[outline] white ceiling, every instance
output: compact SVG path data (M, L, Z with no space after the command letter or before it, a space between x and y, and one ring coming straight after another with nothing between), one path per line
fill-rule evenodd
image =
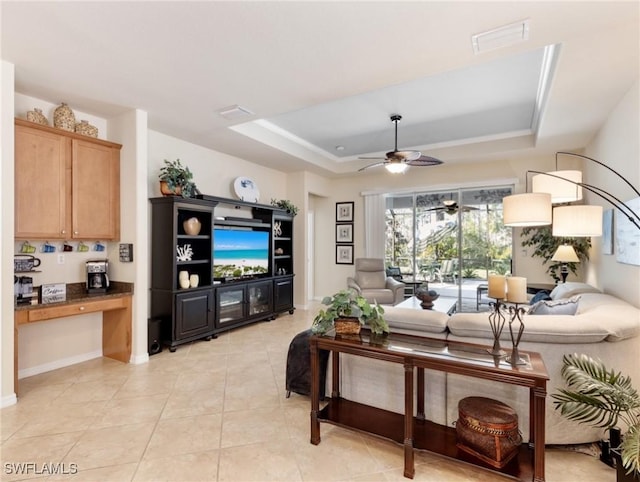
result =
M136 107L147 112L151 129L286 172L306 169L329 175L353 172L372 161L357 160L358 155L377 155L393 149L394 135L390 114L402 114L398 130L399 148L416 149L450 163L540 155L584 147L638 77L640 52L640 4L636 1L574 2L397 2L15 2L1 1L2 58L15 64L17 92L55 102L65 101L75 109L106 118ZM471 35L529 18L530 39L515 45L474 55ZM252 116L231 121L216 113L236 103L254 112ZM544 47L557 45L551 63ZM545 71L550 73L547 91L542 88Z

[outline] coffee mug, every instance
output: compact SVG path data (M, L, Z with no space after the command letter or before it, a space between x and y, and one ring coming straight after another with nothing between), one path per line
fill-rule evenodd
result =
M85 252L89 251L89 247L85 244L82 242L80 242L77 249L80 252Z

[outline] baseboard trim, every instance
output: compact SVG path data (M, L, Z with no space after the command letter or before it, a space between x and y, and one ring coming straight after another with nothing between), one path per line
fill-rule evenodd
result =
M17 403L17 397L15 393L12 394L8 396L4 397L3 397L0 403L0 408L4 408L9 406L14 405Z
M24 369L18 371L18 379L25 378L72 365L97 358L102 357L102 351L96 351L56 360L55 361L32 367Z

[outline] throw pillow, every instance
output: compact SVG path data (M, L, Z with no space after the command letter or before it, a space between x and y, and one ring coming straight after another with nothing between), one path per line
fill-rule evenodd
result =
M531 306L528 312L529 315L574 315L577 311L580 295L568 299L554 300L542 300Z
M545 300L549 300L553 299L549 296L549 291L543 290L541 290L536 293L532 298L529 305L533 305L539 301Z
M600 290L588 284L579 282L567 282L558 284L551 292L550 296L553 300L569 298L572 296L585 293L601 293Z

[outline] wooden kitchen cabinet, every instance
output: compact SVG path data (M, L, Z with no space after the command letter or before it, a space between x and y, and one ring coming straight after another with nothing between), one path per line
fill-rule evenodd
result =
M15 123L15 239L86 239L117 240L120 234L120 153L121 145L17 119Z

